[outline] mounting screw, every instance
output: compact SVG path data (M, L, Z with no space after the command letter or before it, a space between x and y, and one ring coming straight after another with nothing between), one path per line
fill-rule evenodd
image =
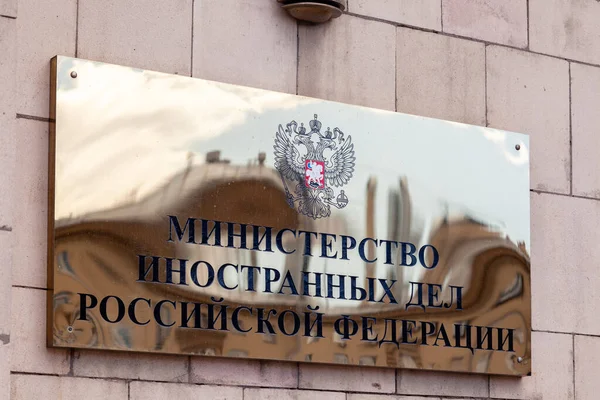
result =
M515 144L515 148L518 152L519 151L521 147L518 143L516 146Z
M77 78L77 73L76 71L72 71L70 74L71 77L73 78Z
M68 332L71 333L73 332L73 328L72 326L68 326L67 329Z
M523 357L517 357L517 361L518 363L522 363L523 361Z

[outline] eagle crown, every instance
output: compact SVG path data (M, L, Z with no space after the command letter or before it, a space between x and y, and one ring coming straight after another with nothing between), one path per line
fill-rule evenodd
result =
M333 151L337 150L336 139L340 145L344 142L344 133L337 127L332 130L328 126L325 132L321 132L322 123L318 119L318 115L314 113L314 119L309 122L310 131L308 133L304 123L301 123L299 127L296 121L292 121L286 125L285 132L291 137L293 142L297 145L301 144L307 147L308 156L316 159L323 160L323 151L326 149ZM316 134L320 139L315 148L312 138Z

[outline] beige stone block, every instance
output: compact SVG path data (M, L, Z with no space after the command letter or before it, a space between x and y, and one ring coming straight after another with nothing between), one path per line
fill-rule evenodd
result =
M226 400L243 400L243 389L236 387L201 385L178 384L170 383L138 382L130 382L130 400L166 399L189 400L195 399Z
M297 23L274 1L236 0L201 0L195 2L194 15L194 29L193 76L205 79L296 94L297 60Z
M128 389L127 382L95 379L34 375L23 375L17 374L12 376L11 395L11 400L34 400L39 399L84 400L124 400L128 399Z
M573 383L573 340L571 335L536 332L532 332L532 375L520 378L492 376L490 380L490 398L515 399L574 400Z
M244 400L346 400L346 394L339 392L300 390L272 389L252 388L244 390Z
M15 285L47 288L47 235L48 185L48 123L26 119L17 119L17 132L16 157L19 161L19 167L16 171L15 181L19 183L14 188L15 196L18 200L15 204L15 219L20 222L13 227L15 238L15 250L13 256L13 280Z
M406 370L398 370L398 385L397 392L401 394L418 395L438 395L443 394L449 396L488 397L488 378L483 375L474 375L428 371Z
M15 221L15 206L17 198L14 190L15 186L16 162L15 157L16 137L15 120L13 116L12 120L3 123L3 129L0 133L0 186L3 190L0 200L0 231L10 231L14 229Z
M78 56L82 58L139 68L189 76L191 71L192 0L153 1L149 0L79 0L78 38Z
M395 389L395 372L393 369L373 368L364 368L340 366L329 366L313 364L300 364L299 369L299 388L326 390L338 390L356 392L387 393L394 393Z
M188 356L179 356L157 355L137 353L124 353L89 351L77 351L74 356L73 365L73 373L77 376L109 378L161 381L184 382L188 382Z
M397 110L401 112L485 126L485 49L483 44L461 39L403 28L397 28L397 92Z
M10 362L10 354L12 347L10 344L0 344L0 399L10 399L10 385L11 381Z
M3 54L0 58L0 77L2 84L2 90L0 90L0 132L5 133L8 127L6 124L14 119L16 113L14 104L15 100L16 70L16 52L17 24L15 19L7 18L0 18L0 54Z
M422 0L418 1L410 0L351 0L349 3L349 12L408 25L418 27L439 31L441 30L441 0Z
M192 357L191 371L192 375L192 382L197 383L228 385L275 387L282 387L286 388L297 387L298 375L297 363L285 363L236 359L215 358L203 357Z
M600 198L600 159L597 154L600 146L600 68L587 66L573 63L571 67L571 102L572 124L573 194L584 196Z
M10 365L8 359L11 325L11 288L13 236L10 232L14 224L14 193L12 189L14 185L15 161L15 142L16 138L15 125L15 89L16 79L15 75L16 65L16 20L9 18L0 17L0 80L1 84L0 99L0 185L4 190L0 199L0 275L3 279L0 283L0 355L7 356L6 362L0 362L0 398L4 395L2 383L9 383ZM0 4L0 14L9 15L13 5L11 1ZM14 5L16 14L16 1Z
M0 16L16 18L17 16L17 11L18 7L17 0L0 0Z
M69 370L69 358L67 350L46 348L46 290L19 288L13 287L12 292L12 313L11 344L12 348L11 357L11 371L19 372L53 374L66 374Z
M438 397L432 397L410 396L388 395L361 394L348 394L347 400L442 400Z
M568 63L565 61L512 49L490 45L487 49L487 97L488 125L492 127L529 134L531 151L530 162L531 188L551 192L568 193L570 189L569 109L569 78Z
M597 289L600 285L600 276L594 263L600 256L600 224L600 201L535 193L531 195L532 279L532 325L535 330L567 332L600 335L600 321L597 317L597 309L600 302L600 294Z
M18 57L17 68L17 113L42 117L47 117L49 113L49 103L50 61L55 55L75 56L77 0L49 0L45 1L29 0L19 0L19 16L17 20L17 53Z
M596 400L600 391L600 381L597 373L600 362L600 338L575 335L575 342L574 352L575 362L575 392L577 400Z
M442 4L443 10L443 28L444 32L517 47L527 48L527 0L443 0Z
M11 321L11 289L12 259L14 234L10 232L0 230L0 348L10 343ZM0 372L2 369L2 363L0 363Z
M586 62L600 64L600 19L600 2L593 0L529 0L530 49L534 51Z
M313 26L299 25L299 51L298 94L341 102L389 110L395 110L395 92L394 84L395 64L394 56L395 40L395 27L389 24L346 15L332 23Z
M16 69L16 35L17 29L16 20L8 18L0 17L0 82L1 87L0 94L0 172L0 188L14 188L15 158L14 154L16 134L15 129L15 121L16 109L15 105ZM9 230L13 225L14 217L13 213L14 197L12 190L4 190L0 200L0 229Z

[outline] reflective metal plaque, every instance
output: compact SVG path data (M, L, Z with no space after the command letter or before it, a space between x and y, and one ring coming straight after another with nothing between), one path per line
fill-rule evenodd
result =
M52 61L50 169L48 342L50 346L164 353L512 375L527 375L531 370L531 320L529 210L529 147L528 136L492 129L59 56Z

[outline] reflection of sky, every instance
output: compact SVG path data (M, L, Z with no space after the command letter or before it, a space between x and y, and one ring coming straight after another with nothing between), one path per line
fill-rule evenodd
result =
M350 198L347 216L354 218L353 222L361 225L365 219L365 205L351 198L356 193L359 201L363 200L369 176L376 176L378 185L376 210L387 210L388 189L397 189L400 177L407 176L414 205L424 210L424 214L442 211L446 205L495 225L503 226L513 241L529 241L528 209L524 209L524 202L528 202L528 145L526 136L492 129L358 107L323 101L318 103L299 104L295 109L275 109L259 114L249 110L245 125L234 125L221 135L199 140L194 145L197 150L222 150L224 158L230 159L235 164L245 164L261 151L267 152L267 164L273 165L272 147L277 126L294 120L307 126L314 113L318 113L324 129L338 127L348 135L352 136L357 160L354 176L345 189ZM376 223L380 237L386 236L387 219L385 213L380 212ZM520 152L513 147L522 144Z
M58 85L57 130L60 134L57 149L56 177L59 188L56 194L56 218L79 216L92 211L114 207L128 201L138 199L158 188L170 177L190 163L199 164L204 161L204 150L192 145L201 137L218 136L234 125L244 124L250 110L260 112L269 108L289 108L297 106L297 100L286 95L263 91L240 93L241 89L204 82L163 74L143 72L139 70L62 58L57 68L62 75ZM70 78L69 73L74 68L77 72L77 79ZM199 154L192 154L196 148Z
M358 237L365 237L366 207L364 203L367 183L370 176L377 177L375 238L388 238L388 194L391 189L398 189L400 176L406 176L415 214L424 220L422 228L427 231L442 217L446 211L485 222L511 237L513 242L524 241L529 249L528 145L527 136L479 127L322 101L318 103L299 104L295 109L274 109L259 114L249 110L245 124L231 126L225 133L193 143L197 149L222 150L224 158L229 159L235 164L243 164L262 151L267 153L267 164L272 166L274 162L272 149L275 133L279 124L285 125L293 120L306 126L317 112L323 125L322 129L338 127L347 135L352 135L357 160L354 176L344 189L350 201L343 213L352 234ZM311 270L345 274L348 268L346 264L330 262L325 270L325 260L311 259ZM424 271L421 267L408 270L407 279L417 280ZM380 265L377 269L377 276L384 277L387 267ZM521 144L521 151L515 150L515 144Z
M273 167L273 144L277 127L293 120L306 125L317 113L323 129L339 127L355 144L356 162L354 176L344 189L350 201L345 210L331 210L336 215L345 218L351 234L358 238L365 236L366 188L369 177L377 177L375 237L383 239L388 237L388 193L399 188L400 177L406 176L414 210L413 219L422 223L424 230L448 211L472 217L498 227L515 242L523 241L529 249L529 146L527 137L519 134L372 109L157 73L61 58L58 68L59 84L57 123L56 218L73 217L135 201L153 192L188 164L203 164L206 151L217 150L234 165L246 165L261 152L267 153L266 164ZM348 274L348 264L329 260L328 270ZM283 265L282 255L268 255L268 262ZM75 80L68 76L73 68L79 76ZM515 149L516 143L521 145L520 152Z

